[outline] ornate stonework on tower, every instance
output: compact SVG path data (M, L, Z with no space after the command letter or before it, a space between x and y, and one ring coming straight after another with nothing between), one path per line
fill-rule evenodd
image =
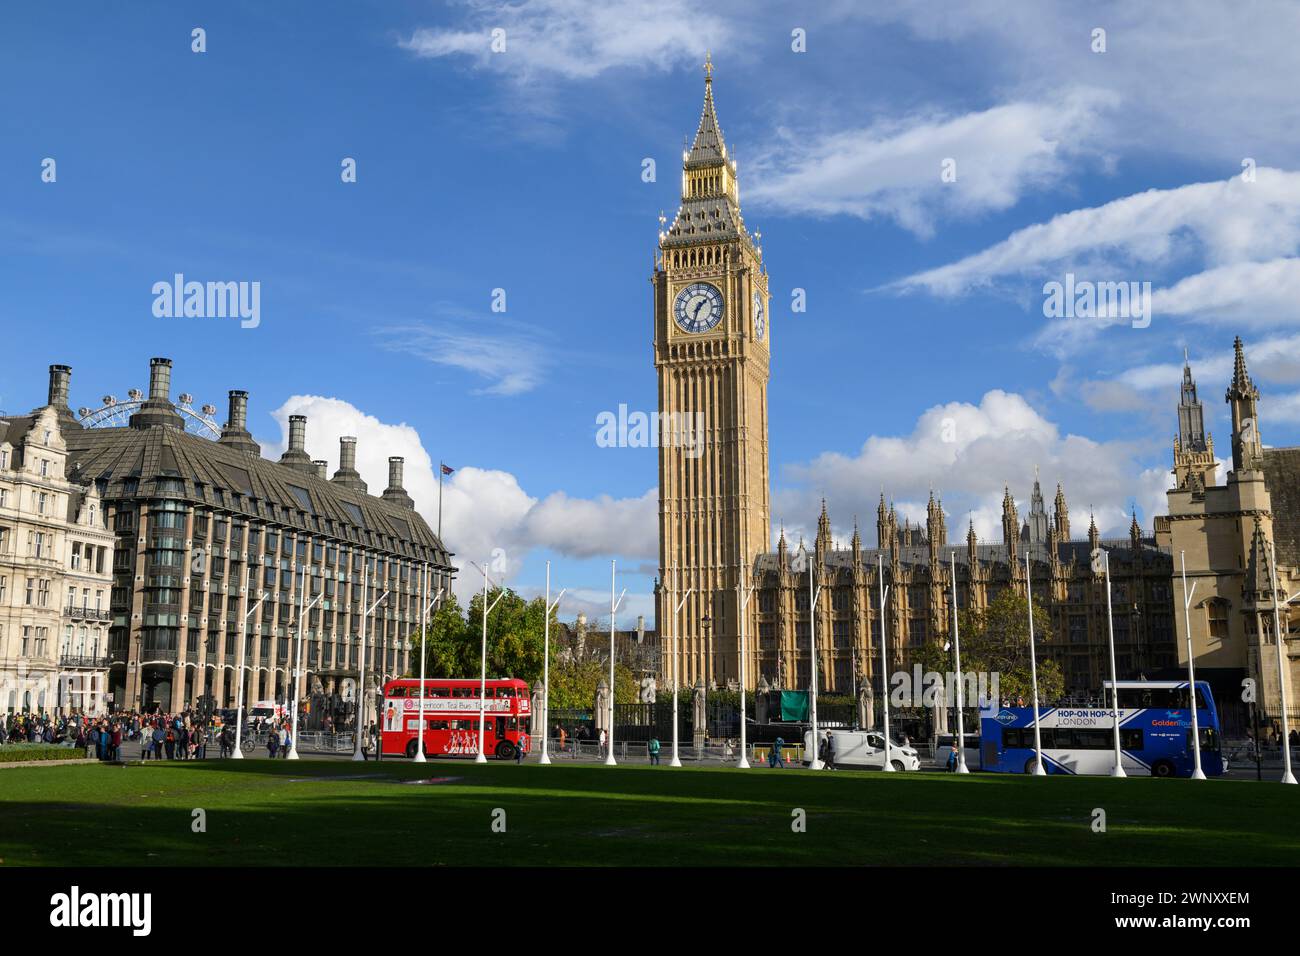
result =
M1202 404L1197 395L1196 385L1185 352L1185 360L1178 413L1179 432L1174 445L1174 471L1177 489L1202 489L1216 484L1215 474L1217 465L1214 454L1212 436L1205 430Z
M660 632L680 637L681 680L688 685L699 679L724 685L739 678L739 579L746 578L756 556L768 549L770 537L767 394L771 329L768 305L768 282L757 239L746 230L740 211L736 161L730 158L714 108L711 63L706 60L704 104L694 143L683 155L682 203L670 227L660 232L654 275L654 351L659 387L659 409L665 423L659 451L660 519L660 585L655 599ZM693 431L704 439L695 447L679 439ZM747 684L753 687L757 671L751 662ZM673 610L684 597L686 602L675 621Z

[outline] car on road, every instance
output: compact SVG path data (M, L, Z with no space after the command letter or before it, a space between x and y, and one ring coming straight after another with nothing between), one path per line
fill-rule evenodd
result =
M884 769L886 756L885 740L883 734L875 731L836 730L819 731L819 738L823 741L833 739L834 766L839 767ZM895 771L918 771L920 764L918 754L913 747L892 743L888 747L889 761ZM805 753L805 766L809 763L808 755L812 754L812 735L810 730L804 735Z

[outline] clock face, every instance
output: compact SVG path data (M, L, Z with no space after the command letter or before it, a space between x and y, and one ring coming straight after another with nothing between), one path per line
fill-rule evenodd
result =
M765 316L761 294L756 290L753 295L753 317L754 335L757 340L763 340L765 332Z
M700 333L709 331L718 325L723 316L723 302L721 292L711 284L701 282L692 284L679 291L674 304L674 318L679 327L688 333Z

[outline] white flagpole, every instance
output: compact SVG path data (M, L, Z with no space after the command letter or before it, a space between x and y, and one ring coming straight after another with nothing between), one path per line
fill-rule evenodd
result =
M364 553L361 553L361 573L363 580L363 586L360 606L363 613L359 631L359 674L355 707L354 729L355 733L355 746L352 761L361 761L365 759L362 750L362 742L365 731L364 724L364 706L366 619L368 576Z
M1031 683L1033 712L1034 716L1035 761L1034 776L1045 776L1046 772L1043 762L1041 743L1039 702L1036 667L1036 655L1033 613L1031 568L1030 561L1030 552L1027 548L1025 554L1026 576L1026 592L1028 604L1029 644L1031 663Z
M428 588L431 583L429 567L426 562L421 581L421 619L420 632L421 636L420 655L420 698L418 714L418 740L414 762L426 762L424 740L427 728L425 722L426 668L427 648L428 614L440 600L444 589L440 586L434 598L426 603L424 599L427 595Z
M1291 749L1289 734L1288 702L1286 688L1286 675L1284 669L1284 659L1286 655L1286 646L1284 634L1281 626L1276 574L1275 546L1270 540L1270 568L1272 585L1275 623L1275 637L1277 649L1279 687L1279 695L1282 726L1282 738L1281 742L1284 759L1283 775L1280 782L1293 785L1297 782L1292 772Z
M816 619L816 600L820 590L819 586L814 591L815 563L813 556L805 550L809 576L809 591L810 603L809 612L810 634L810 696L812 744L809 768L813 770L822 769L824 765L819 758L819 734L816 704L818 683L817 678L818 666L815 637Z
M611 597L609 691L607 745L607 753L604 763L608 766L615 766L617 762L614 757L615 681L615 617L617 609L626 593L626 589L615 599L616 575L616 562L611 560Z
M1185 623L1188 657L1189 698L1191 713L1193 736L1194 768L1191 779L1205 780L1207 776L1203 773L1199 735L1198 708L1192 642L1190 624L1190 606L1196 585L1195 581L1190 592L1187 586L1185 558L1185 552L1180 550L1180 558L1185 610Z
M299 685L303 671L303 618L321 599L323 592L304 607L305 593L308 587L307 583L309 567L303 566L303 586L299 596L300 602L298 617L298 644L297 665L293 674L294 685L291 745L286 759L300 760L297 748L298 736L298 718L300 706Z
M881 658L881 693L883 717L883 731L886 747L883 771L894 772L894 768L889 757L889 748L891 744L889 716L889 692L887 646L886 605L888 590L884 583L883 572L883 556L878 554L878 582L880 597L879 625Z
M247 624L248 619L268 596L264 593L242 618L239 639L239 662L237 671L236 730L235 744L231 759L243 759L242 748L242 729L244 678L244 664Z
M957 610L955 551L951 551L953 606L953 625L956 677L957 733L957 752L958 756L956 772L960 774L970 773L965 758L964 718L963 714L964 700L964 685L961 667L959 626Z
M738 574L738 591L740 591L740 752L737 767L741 769L749 769L750 765L747 759L747 737L745 703L745 687L746 673L745 664L746 642L746 607L753 593L753 587L745 587Z
M673 667L673 755L670 763L670 767L682 767L678 750L679 739L678 722L678 689L680 682L680 665L678 639L678 619L682 608L693 592L693 587L687 589L680 602L675 604L671 620ZM674 587L670 594L670 605L676 595L675 587L677 580L677 572L675 566L671 569L673 577Z
M1109 552L1102 548L1105 559L1104 567L1106 588L1109 650L1110 660L1112 700L1112 712L1114 727L1114 766L1111 776L1121 778L1128 776L1122 766L1120 735L1120 720L1118 704L1118 692L1113 631L1113 610L1111 602L1111 586L1109 572Z
M549 618L552 611L558 604L566 589L562 589L553 604L550 600L550 562L546 561L546 586L544 630L544 659L543 700L541 720L541 753L539 763L545 765L551 764L548 752L549 720Z

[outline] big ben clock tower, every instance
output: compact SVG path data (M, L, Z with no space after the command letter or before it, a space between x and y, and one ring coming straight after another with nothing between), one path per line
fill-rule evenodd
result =
M730 158L714 109L711 64L706 58L704 105L694 143L683 155L682 202L672 226L660 232L654 277L654 345L662 428L659 453L660 588L656 598L656 627L664 639L663 675L671 680L671 636L678 638L682 685L715 681L721 686L739 678L740 582L747 584L754 557L768 549L770 541L767 396L771 331L767 279L756 238L746 230L740 211L736 162ZM746 686L754 685L757 637L754 626L746 625ZM750 623L757 608L752 600L746 610ZM674 618L673 609L685 598L681 613Z

